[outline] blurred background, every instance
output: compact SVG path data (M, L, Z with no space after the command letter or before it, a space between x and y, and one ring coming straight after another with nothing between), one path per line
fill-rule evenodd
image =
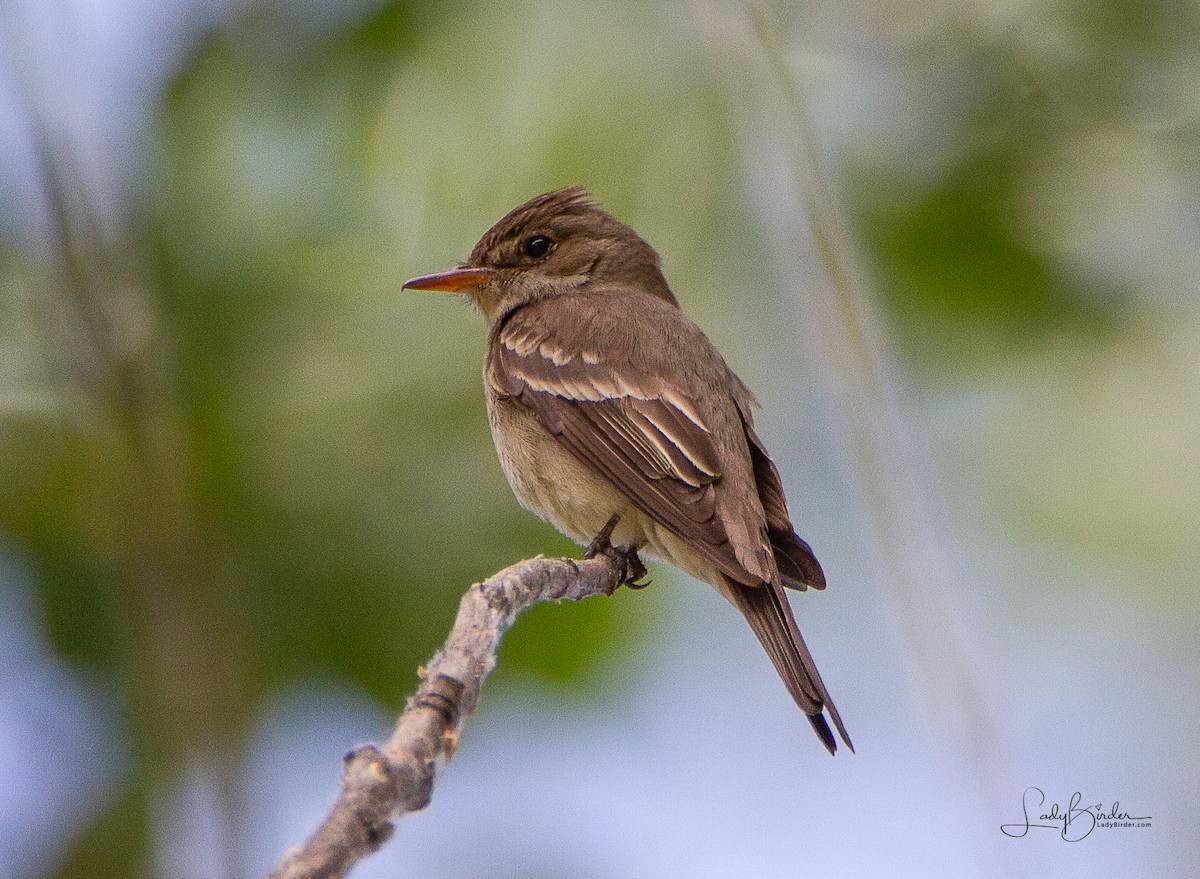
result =
M782 469L797 527L821 557L831 588L792 597L800 622L859 751L827 757L741 620L713 591L657 566L652 589L528 612L505 640L498 668L429 809L400 823L396 837L357 877L1191 876L1200 854L1197 832L1200 566L1200 8L1177 0L900 0L789 4L247 0L0 0L0 877L231 877L259 875L312 828L334 797L342 753L385 734L471 582L523 557L579 551L514 502L494 458L479 385L484 322L452 297L399 293L403 279L452 266L502 213L539 191L580 182L659 249L675 293L764 402L758 428ZM1073 844L1047 829L1007 838L1030 785L1064 806L1072 795L1154 819L1152 828L1101 829Z

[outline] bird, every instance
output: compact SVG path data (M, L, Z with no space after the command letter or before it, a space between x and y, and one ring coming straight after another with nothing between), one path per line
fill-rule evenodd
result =
M838 749L826 715L851 753L854 748L799 629L785 590L825 589L826 577L809 544L795 532L778 470L755 430L752 410L760 404L701 329L681 309L662 272L660 255L631 227L604 210L584 187L572 186L538 195L506 214L481 237L465 262L450 270L411 279L402 288L463 294L481 311L489 326L483 374L488 420L502 469L520 504L586 548L585 558L616 549L626 561L626 582L633 587L647 573L638 553L668 562L715 588L744 615L789 692L831 755Z

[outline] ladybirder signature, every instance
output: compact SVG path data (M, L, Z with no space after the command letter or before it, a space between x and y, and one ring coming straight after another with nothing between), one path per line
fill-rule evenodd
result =
M1112 806L1106 810L1101 802L1083 806L1081 791L1073 793L1065 807L1055 802L1046 809L1045 794L1039 787L1029 787L1024 792L1022 799L1024 821L1016 823L1002 824L1000 829L1005 835L1015 838L1025 837L1031 828L1056 829L1064 841L1077 842L1089 836L1096 828L1131 827L1150 827L1151 816L1135 817L1122 809L1118 801L1113 801Z

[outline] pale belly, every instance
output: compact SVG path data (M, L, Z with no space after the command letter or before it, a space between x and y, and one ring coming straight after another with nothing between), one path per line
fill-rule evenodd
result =
M636 547L720 588L724 584L711 566L697 557L678 537L646 516L609 481L578 460L549 433L524 406L488 397L488 412L492 433L501 466L512 489L522 506L555 526L558 530L582 545L589 544L615 512L622 516L610 540L614 545Z
M488 399L489 422L501 466L512 489L522 506L554 525L563 533L582 544L588 544L614 513L620 513L623 519L612 537L615 545L644 544L644 537L635 525L640 516L625 497L610 483L579 461L548 432L525 407L507 401Z

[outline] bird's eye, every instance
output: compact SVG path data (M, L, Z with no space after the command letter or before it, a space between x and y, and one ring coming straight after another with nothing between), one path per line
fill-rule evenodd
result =
M525 241L523 248L524 252L528 257L536 259L543 257L548 253L552 245L551 239L543 235L538 235L530 238Z

